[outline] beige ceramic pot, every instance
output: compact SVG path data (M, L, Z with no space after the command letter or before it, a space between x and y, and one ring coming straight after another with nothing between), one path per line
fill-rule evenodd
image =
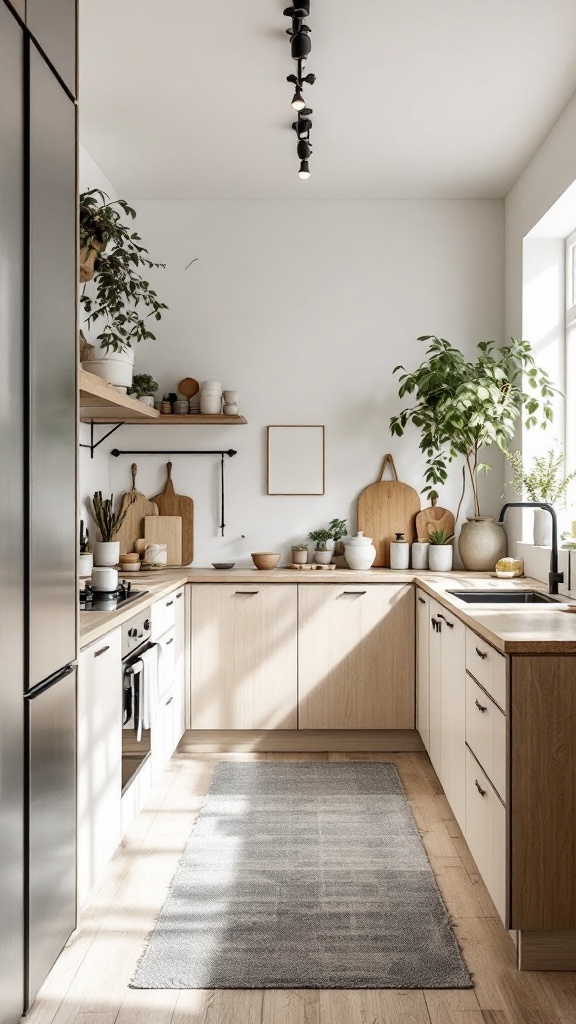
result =
M506 555L507 544L505 531L502 525L496 522L495 517L485 516L467 517L467 521L462 527L458 542L460 556L465 569L471 571L493 571L497 562Z

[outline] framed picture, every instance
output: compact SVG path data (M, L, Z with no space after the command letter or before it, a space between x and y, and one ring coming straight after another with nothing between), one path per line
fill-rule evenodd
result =
M325 491L325 428L321 425L270 425L268 429L267 492L270 495L323 495Z

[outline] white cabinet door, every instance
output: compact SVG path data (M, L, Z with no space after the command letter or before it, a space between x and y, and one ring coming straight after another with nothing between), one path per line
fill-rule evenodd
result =
M430 640L430 597L418 588L416 588L416 727L427 751L429 751L430 741L429 714L429 662Z
M465 829L465 734L466 700L465 639L465 625L445 608L439 612L441 648L441 698L440 721L441 734L440 755L440 779L450 806L461 829Z
M174 684L164 694L157 704L155 714L151 724L151 745L152 779L153 785L157 783L165 770L175 749L174 698Z
M185 587L181 587L175 594L174 656L174 750L178 744L185 730L185 693L186 671L186 592Z
M430 598L429 607L429 745L428 750L431 762L438 776L441 772L440 756L441 752L441 680L442 676L441 657L441 620L437 617L442 611L442 606Z
M77 795L78 817L78 904L82 905L95 885L102 879L107 864L121 841L122 738L122 700L121 629L117 628L81 652L79 659L78 686L78 776Z

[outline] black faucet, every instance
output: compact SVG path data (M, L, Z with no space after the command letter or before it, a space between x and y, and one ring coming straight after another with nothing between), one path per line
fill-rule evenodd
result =
M549 512L552 518L552 541L550 561L549 582L549 594L554 595L558 595L558 584L564 582L564 572L558 572L558 552L557 529L557 520L555 510L549 503L543 502L506 502L502 508L499 515L498 522L502 524L507 509L516 507L525 508L540 508Z

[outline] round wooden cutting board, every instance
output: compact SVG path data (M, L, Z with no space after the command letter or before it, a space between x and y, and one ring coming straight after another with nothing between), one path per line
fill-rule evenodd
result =
M427 542L430 531L442 530L449 536L453 536L455 531L455 517L449 510L436 506L430 506L419 512L416 517L416 532L418 541Z
M358 500L358 530L371 537L376 548L376 557L374 565L378 567L390 567L389 544L394 538L396 533L403 533L406 540L411 543L416 539L415 518L421 507L419 495L412 487L399 481L397 475L392 455L388 454L384 458L379 480L365 488ZM394 479L382 480L387 467L391 470Z

